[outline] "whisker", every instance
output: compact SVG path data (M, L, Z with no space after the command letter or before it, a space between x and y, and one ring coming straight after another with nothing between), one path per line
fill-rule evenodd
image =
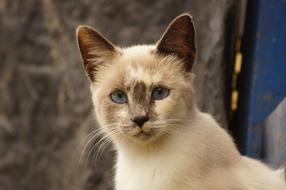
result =
M110 142L112 142L111 137L115 135L118 132L116 131L110 131L109 134L106 135L99 140L93 147L90 153L96 148L96 151L94 155L93 156L93 160L98 160L97 159L99 155L100 156L103 151L102 149L103 149L108 145L109 145ZM95 159L94 158L95 156Z
M102 131L99 129L97 129L91 132L91 133L86 136L88 137L86 137L81 146L83 146L83 143L86 145L84 147L81 154L80 161L81 162L85 152L88 147L92 141L99 137L100 136Z
M108 135L110 135L110 134L104 135L107 133L105 132L104 131L101 127L97 129L88 134L86 138L85 138L83 142L86 142L84 147L80 158L80 162L82 162L83 156L86 155L86 150L90 148L87 147L90 147L91 148L89 152L88 153L87 157L85 161L85 165L86 164L90 157L90 155L99 144L102 143L105 138L108 138ZM117 123L113 123L108 125L107 126L106 124L105 129L108 129L108 131L112 131L113 130L107 128L113 127L117 125ZM95 144L91 142L94 142L97 141ZM98 141L95 139L99 139ZM94 145L91 145L92 144Z

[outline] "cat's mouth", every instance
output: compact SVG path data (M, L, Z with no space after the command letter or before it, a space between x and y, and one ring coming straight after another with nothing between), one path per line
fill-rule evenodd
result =
M143 140L147 140L152 138L156 135L158 131L153 128L147 127L141 127L143 128L135 127L130 127L130 128L123 130L125 134L133 138Z
M155 131L149 131L147 132L142 130L133 135L133 138L137 139L135 140L146 141L144 142L151 140L149 139L153 139L156 133Z
M140 137L144 136L148 137L152 136L154 132L153 133L153 129L152 131L147 131L149 132L142 130L141 130L135 134L134 137Z

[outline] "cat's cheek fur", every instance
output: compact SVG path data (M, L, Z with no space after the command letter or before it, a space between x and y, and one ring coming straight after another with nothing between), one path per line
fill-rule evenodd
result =
M109 126L112 122L113 119L112 115L105 114L108 113L107 108L108 110L106 103L106 98L102 98L99 94L101 93L101 88L103 87L96 87L93 85L91 85L92 96L92 100L95 110L96 117L98 124L99 122L101 126L100 127L104 129L107 126ZM105 130L109 130L107 129L105 129Z
M173 119L184 118L184 108L182 100L177 100L176 102L176 100L172 98L168 98L168 100L164 100L156 102L154 106L155 107L155 111L158 115L158 120L163 121L169 119ZM179 103L177 102L179 101Z

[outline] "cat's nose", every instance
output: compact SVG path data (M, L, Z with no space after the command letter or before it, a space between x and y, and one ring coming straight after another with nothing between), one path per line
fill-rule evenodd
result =
M131 120L135 123L136 123L137 126L141 128L144 124L145 122L149 120L149 117L147 116L134 116L136 117L132 117Z

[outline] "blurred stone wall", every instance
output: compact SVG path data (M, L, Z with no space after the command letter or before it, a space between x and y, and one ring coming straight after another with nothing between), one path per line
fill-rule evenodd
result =
M68 1L50 0L0 0L0 189L7 190L106 190L112 188L112 173L113 155L111 151L106 151L96 162L92 159L80 161L83 148L81 144L90 132L96 127L93 116L88 80L84 75L75 40L75 29L77 25L84 24L92 26L104 34L114 43L124 46L141 43L152 43L158 40L168 23L177 15L184 12L189 12L193 15L197 28L197 37L198 53L197 64L195 68L198 104L201 109L213 114L219 122L226 126L226 116L224 98L225 63L223 57L225 42L225 19L233 1L221 0L202 1L198 0L144 0L140 1L124 0L117 1L97 0Z

